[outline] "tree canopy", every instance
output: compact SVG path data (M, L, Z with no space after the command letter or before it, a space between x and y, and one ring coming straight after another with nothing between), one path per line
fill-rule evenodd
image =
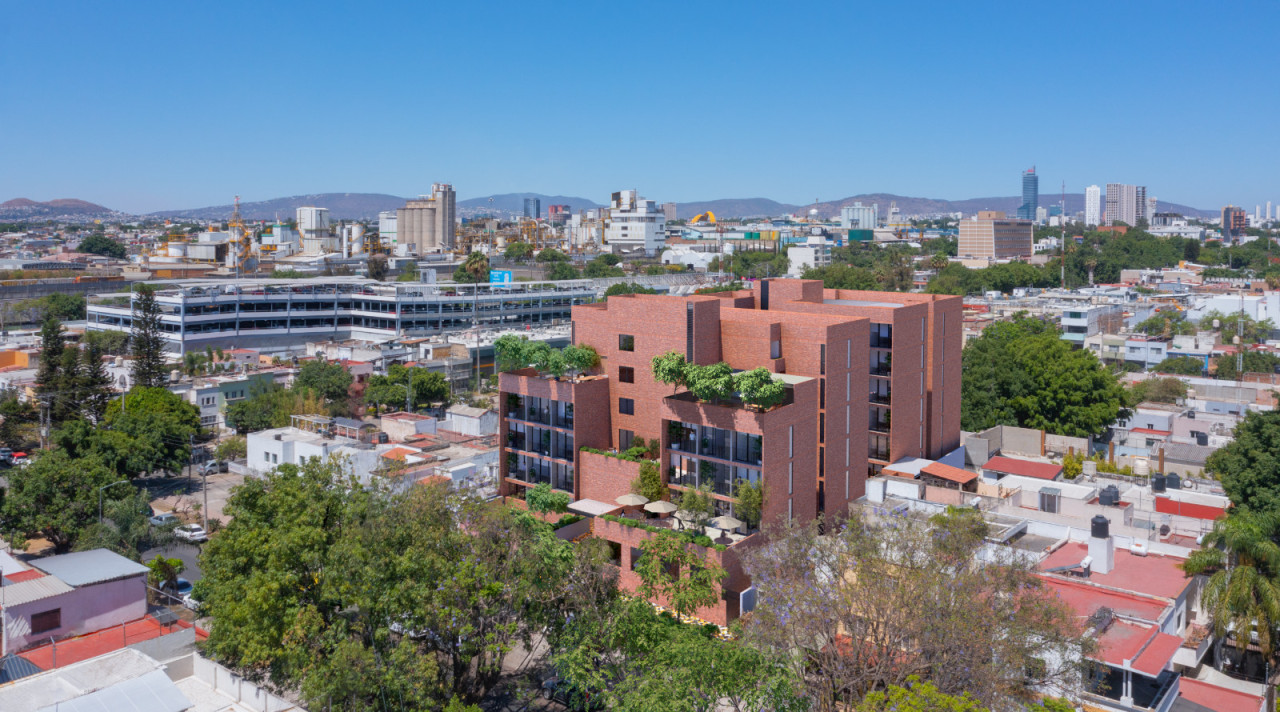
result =
M304 363L294 380L294 388L310 390L318 396L331 403L340 401L346 398L353 379L351 375L343 365L339 363L320 360L314 360Z
M58 553L69 551L87 528L98 521L98 488L127 480L95 457L74 458L62 450L43 451L28 467L11 469L6 472L8 487L0 512L0 521L7 537L20 541L29 536L43 537L53 544ZM108 500L128 496L130 485L105 489L104 496Z
M82 252L101 255L119 259L125 259L128 253L124 244L100 234L92 234L80 241L77 251Z
M962 429L976 432L1000 424L1039 429L1057 434L1081 437L1098 434L1124 414L1126 401L1124 389L1089 350L1073 350L1054 328L1035 319L1021 318L1014 321L993 324L964 348L962 359Z
M1250 411L1235 428L1233 441L1211 454L1206 462L1206 471L1220 480L1226 493L1236 508L1280 513L1280 411Z
M165 353L165 342L161 332L160 308L155 298L155 288L145 284L138 287L138 296L134 301L132 339L132 349L133 353L131 386L151 387L162 387L168 382L167 361Z

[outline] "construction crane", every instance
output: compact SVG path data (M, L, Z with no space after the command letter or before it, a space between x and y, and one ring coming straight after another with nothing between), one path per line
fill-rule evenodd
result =
M251 260L253 260L253 249L255 232L244 223L240 210L240 196L236 195L234 199L233 213L228 223L228 229L232 242L237 246L236 267L238 272L242 273L247 271Z

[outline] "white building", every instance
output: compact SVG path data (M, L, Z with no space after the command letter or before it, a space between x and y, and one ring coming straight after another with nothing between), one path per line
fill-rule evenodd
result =
M878 212L878 204L873 204L866 207L859 201L850 206L841 207L841 229L866 229L873 230L877 226Z
M336 247L335 241L330 232L330 225L329 212L326 208L312 207L299 207L296 211L296 216L298 228L301 234L303 254L314 256L335 251Z
M391 449L391 445L376 445L361 441L359 435L367 425L361 422L343 418L327 418L319 416L293 416L293 426L250 433L246 439L247 452L246 465L251 474L260 476L284 464L302 465L309 458L326 459L330 457L339 457L346 474L354 476L361 484L368 484L374 473L384 465L382 454Z
M383 211L379 213L379 221L378 223L380 240L384 246L390 247L398 244L398 230L397 215L396 211Z
M830 247L825 239L821 237L813 237L806 243L793 246L786 251L789 261L788 276L800 276L806 269L824 267L831 264Z
M1098 185L1091 185L1086 188L1085 197L1085 224L1091 227L1096 226L1101 224L1101 191Z
M616 192L612 195L606 238L607 243L614 249L622 249L631 250L643 248L647 253L653 253L661 249L665 241L666 218L655 201L639 197L635 189Z
M1105 204L1105 220L1107 225L1113 225L1120 222L1130 226L1135 226L1139 220L1147 219L1147 208L1146 187L1122 184L1108 183L1106 191Z
M264 256L285 257L301 253L301 243L298 231L278 222L270 227L270 231L262 234L259 249Z

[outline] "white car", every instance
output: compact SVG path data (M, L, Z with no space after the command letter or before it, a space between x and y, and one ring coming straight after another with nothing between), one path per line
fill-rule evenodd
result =
M195 543L204 542L208 540L208 534L201 525L195 524L185 524L175 528L174 533L176 537L185 541Z

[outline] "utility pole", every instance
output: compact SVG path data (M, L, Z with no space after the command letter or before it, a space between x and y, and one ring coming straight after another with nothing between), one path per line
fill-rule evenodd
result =
M51 427L50 422L50 411L49 407L48 396L44 396L40 398L40 422L39 429L40 433L41 449L48 449L49 445L48 441Z

